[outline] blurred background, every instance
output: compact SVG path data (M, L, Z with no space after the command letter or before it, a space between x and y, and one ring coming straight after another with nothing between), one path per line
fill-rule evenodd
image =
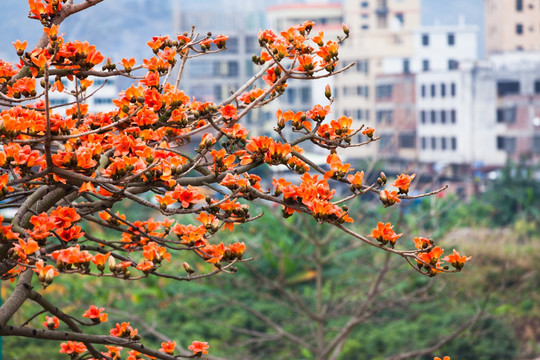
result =
M298 216L283 221L275 209L259 208L267 214L261 221L220 237L224 241L245 241L254 261L240 267L236 275L183 285L150 278L137 288L100 279L87 283L58 279L46 291L62 293L75 313L91 302L107 308L113 321L130 319L148 341L158 344L170 333L181 347L196 339L210 342L213 359L430 359L443 353L457 359L534 359L540 357L540 165L540 0L351 0L333 1L117 0L104 2L67 20L60 28L66 39L86 40L115 62L134 56L138 61L153 54L146 44L154 35L173 35L187 31L230 35L226 51L189 62L180 85L191 97L218 102L258 71L250 57L260 53L256 33L266 28L281 30L309 19L317 22L313 32L323 31L332 40L343 34L342 23L349 25L350 37L340 48L340 66L355 63L350 70L332 78L315 81L291 81L284 95L268 107L252 112L245 121L252 132L272 136L275 109L306 111L317 103L325 104L323 88L330 83L334 95L333 114L352 116L355 128L363 124L373 127L381 140L366 147L345 149L341 154L356 169L365 169L367 178L373 181L383 169L390 179L403 172L415 172L414 192L449 186L440 196L406 202L399 208L382 209L377 200L364 197L351 206L357 231L369 233L378 221L392 221L397 232L433 237L449 251L454 247L473 257L462 273L425 279L400 261L361 246L342 234ZM0 59L18 62L11 41L28 40L30 48L42 34L40 24L27 18L28 3L18 0L2 0L3 19L0 23ZM39 341L4 339L5 359L41 359L57 357L57 350L45 348ZM129 80L118 79L108 82L101 92L89 100L94 111L110 111L117 92L129 85ZM340 349L326 354L323 347L338 338ZM380 285L372 298L369 291L380 277ZM323 164L327 154L311 149ZM140 213L120 208L135 220ZM50 101L65 102L60 93ZM351 319L358 321L347 332ZM31 308L19 316L31 316Z

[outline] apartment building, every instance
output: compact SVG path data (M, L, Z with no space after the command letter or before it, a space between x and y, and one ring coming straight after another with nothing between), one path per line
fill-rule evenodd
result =
M485 21L486 47L488 55L508 51L540 51L540 0L484 0L485 12Z
M351 37L345 42L341 52L342 65L355 62L354 67L336 77L335 82L335 91L336 99L335 108L336 112L345 114L354 118L354 126L358 127L362 125L377 127L376 120L376 76L384 73L384 58L390 58L399 59L400 73L410 73L411 60L414 54L414 37L415 31L420 25L420 0L366 0L362 1L344 0L343 4L344 22L349 26ZM345 149L344 154L350 157L357 157L376 156L378 152L378 144L372 144L366 147ZM366 139L360 136L357 140L361 141Z

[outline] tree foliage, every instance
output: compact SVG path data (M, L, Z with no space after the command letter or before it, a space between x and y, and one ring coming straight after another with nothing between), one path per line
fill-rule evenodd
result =
M154 278L191 281L221 273L235 274L238 264L244 262L245 243L237 242L226 244L214 240L220 229L232 231L237 225L258 219L263 214L251 214L250 203L257 199L281 205L285 217L305 212L320 223L327 223L355 239L405 259L417 271L425 275L460 271L468 258L456 252L443 258L443 250L430 239L419 236L408 242L388 223L379 222L368 236L356 232L346 225L353 222L345 203L368 192L377 194L385 208L412 197L407 194L414 175L401 174L389 187L384 173L372 184L364 184L362 171L354 170L337 155L340 148L359 147L378 140L372 128L353 128L353 119L345 116L330 120L331 88L326 88L327 105L318 104L304 112L276 111L275 138L251 135L241 122L251 110L272 102L286 90L288 79L321 79L346 70L348 65L338 68L339 44L349 36L346 26L342 38L326 40L323 33L310 35L314 24L311 20L278 33L266 29L259 34L260 53L252 58L261 70L220 104L195 100L178 88L186 61L226 49L227 35L198 37L194 31L176 36L157 36L147 43L155 54L138 65L132 57L115 63L85 41L65 41L58 27L64 19L102 1L29 0L30 16L43 24L43 36L33 48L17 39L13 44L20 59L18 66L0 61L0 128L0 152L2 207L16 212L11 219L1 219L0 274L17 284L0 309L0 335L61 341L60 351L75 359L114 359L122 352L133 359L142 356L159 359L207 355L209 344L196 338L187 348L177 349L174 341L164 341L159 349L145 346L137 329L128 321L107 325L108 313L98 304L90 304L85 314L71 314L57 306L58 298L44 295L31 284L34 277L45 289L58 276L78 276L83 282L92 277L132 281ZM95 94L88 91L94 78L121 77L136 79L136 83L120 93L111 112L92 113L84 101ZM48 317L44 323L15 321L14 313L26 302L35 302ZM326 170L312 162L301 147L309 142L328 154ZM257 169L268 166L286 168L290 178L261 179L256 173ZM52 92L65 92L73 98L66 104L52 105L50 99ZM350 193L341 199L335 198L337 184L349 185ZM116 210L121 203L139 209L130 217ZM161 212L160 219L145 216L145 208ZM117 236L100 236L99 228L113 229ZM172 260L183 262L183 270L166 264ZM362 135L366 137L362 143L353 142Z

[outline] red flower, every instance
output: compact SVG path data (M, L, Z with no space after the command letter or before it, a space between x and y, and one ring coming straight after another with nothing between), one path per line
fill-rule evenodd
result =
M195 341L193 341L191 345L187 348L190 350L192 350L195 355L199 354L208 354L207 348L208 350L209 348L209 346L207 342Z
M83 317L91 319L94 323L97 323L106 322L108 318L108 315L104 312L104 308L99 308L95 305L91 305L89 309L83 314Z
M161 347L159 350L159 351L172 355L174 354L175 346L176 348L176 343L173 341L169 341L167 342L163 342L161 343Z
M86 351L88 351L87 350L86 346L82 343L71 341L66 342L68 343L62 343L61 346L61 350L58 352L62 353L69 354L69 355L82 353Z
M46 316L46 321L43 322L43 326L46 327L51 330L57 329L59 326L59 319L55 316L52 317Z
M237 119L237 108L234 106L230 104L229 104L219 108L219 112L223 117L225 119Z

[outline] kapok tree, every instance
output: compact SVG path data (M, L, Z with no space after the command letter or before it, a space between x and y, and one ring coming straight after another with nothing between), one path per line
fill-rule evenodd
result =
M244 260L245 243L224 244L214 239L221 229L233 230L237 225L258 219L262 214L251 214L249 204L257 199L282 205L284 217L296 212L310 214L318 223L327 223L368 244L404 258L417 271L426 275L459 271L468 259L455 252L447 257L431 239L417 237L408 244L389 224L378 223L368 236L354 232L345 224L353 222L345 203L368 192L378 193L384 207L415 197L407 195L414 175L401 175L387 189L384 173L372 184L363 183L363 172L354 170L337 155L340 148L363 146L378 139L371 128L352 128L353 118L328 119L332 97L329 87L326 92L329 104L315 106L305 112L276 111L275 139L264 136L251 136L241 121L251 110L268 104L286 91L288 79L320 79L348 69L347 65L338 70L339 43L348 37L348 28L336 41L324 39L324 34L310 35L314 23L309 21L281 32L261 31L258 38L262 52L253 58L261 70L220 104L197 101L178 88L184 66L192 58L226 49L227 36L184 34L173 37L159 36L148 42L155 55L139 64L132 58L115 63L86 42L65 41L58 27L65 18L103 1L29 0L30 16L43 24L43 36L33 48L18 40L13 43L21 62L17 66L0 60L0 140L3 148L0 152L2 209L14 209L14 218L1 220L0 271L2 278L17 284L0 309L0 335L62 341L60 351L75 359L116 359L125 351L130 358L172 359L207 354L209 345L197 338L187 349L176 349L175 342L164 342L159 350L147 346L129 322L108 325L106 310L92 303L84 314L68 314L39 293L37 281L45 288L58 276L77 276L83 281L92 277L109 277L124 281L135 281L148 277L162 277L179 281L190 281L220 273L233 273ZM112 112L91 113L84 101L93 95L86 92L93 79L120 76L135 78L138 82L119 94ZM37 323L14 324L12 317L25 302L36 302L48 314L42 327ZM114 205L127 202L162 214L161 220L145 217L131 219L112 209ZM291 174L298 174L294 181L261 179L254 171L264 166L285 166ZM309 160L300 146L310 142L328 153L328 171ZM64 92L63 82L72 82L71 102L53 106L49 100L51 92ZM118 238L99 238L88 231L89 224L118 232ZM181 264L189 253L208 265L206 269L184 262L184 274L168 263ZM335 186L349 186L350 195L335 200ZM352 142L361 133L367 137L363 143ZM169 77L178 68L177 77ZM99 327L88 333L87 327Z

